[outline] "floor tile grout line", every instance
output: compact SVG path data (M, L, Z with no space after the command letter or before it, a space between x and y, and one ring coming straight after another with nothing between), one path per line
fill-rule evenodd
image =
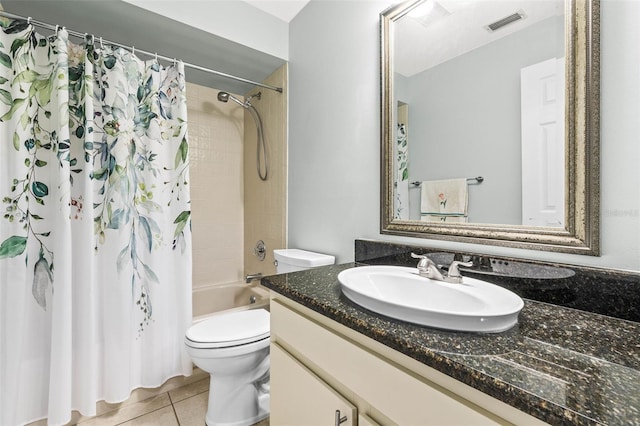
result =
M169 393L169 398L172 404L176 404L189 399L196 396L200 395L209 391L209 387L208 386L205 390L198 392L195 393L179 400L174 401L172 397L171 398L171 393ZM202 381L206 380L209 381L209 379L207 378L202 380ZM174 391L181 388L178 388L171 390ZM192 384L198 383L200 381L191 383ZM184 385L187 386L189 385Z
M167 405L156 409L137 416L128 419L116 424L115 426L121 425L131 421L145 416L158 411L166 408L170 406L171 405ZM174 411L174 416L175 414L175 409ZM176 420L177 422L177 418L176 416ZM173 410L173 405L172 408Z
M168 391L159 394L137 402L142 402L148 400L146 399L156 398L166 393L169 401L169 404L162 406L150 411L145 412L133 417L127 419L122 421L123 422L116 423L116 426L119 425L126 423L133 420L147 415L166 408L167 407L171 406L173 410L173 405ZM97 418L103 415L100 415L93 418ZM174 411L174 416L175 414L175 409Z
M176 421L178 425L179 426L181 425L180 420L177 414L175 407L176 406L172 403L171 405L174 413L175 419L176 417Z

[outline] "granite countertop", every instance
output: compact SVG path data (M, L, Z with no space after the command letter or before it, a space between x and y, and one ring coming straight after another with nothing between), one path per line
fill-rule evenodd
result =
M340 271L357 265L352 263L323 267L294 273L269 276L262 279L262 285L305 306L518 409L551 424L592 425L596 424L627 425L640 424L640 323L526 299L517 325L509 331L495 334L480 334L444 331L393 320L369 311L353 303L342 294L337 276Z

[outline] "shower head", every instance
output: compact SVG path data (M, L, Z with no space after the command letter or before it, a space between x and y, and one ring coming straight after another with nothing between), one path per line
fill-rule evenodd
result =
M248 108L248 106L243 102L236 98L232 95L227 92L222 92L222 91L218 93L217 97L219 101L226 103L230 99L235 102L244 107L244 108Z
M267 152L264 138L262 121L258 112L254 106L249 102L254 98L261 99L261 91L247 97L244 103L227 92L219 91L217 97L220 102L227 103L229 99L237 103L247 110L253 118L256 124L258 141L257 148L257 169L259 178L264 181L267 180L268 170ZM261 155L264 159L264 174L262 171Z

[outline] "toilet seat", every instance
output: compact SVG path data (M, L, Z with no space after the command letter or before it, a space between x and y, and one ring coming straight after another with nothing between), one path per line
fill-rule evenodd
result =
M270 313L264 309L253 309L225 314L217 315L191 326L186 333L186 343L189 347L206 349L225 348L245 345L269 338L270 334Z

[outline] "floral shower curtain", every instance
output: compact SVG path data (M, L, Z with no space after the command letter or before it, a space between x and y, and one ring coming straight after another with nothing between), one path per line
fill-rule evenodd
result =
M408 145L406 124L401 123L397 123L396 147L395 152L396 156L396 160L395 164L396 168L395 174L396 178L395 184L394 219L409 220L409 182L408 159Z
M97 400L115 402L127 399L133 388L160 386L168 377L191 374L191 363L183 348L184 332L191 322L191 249L185 85L182 63L165 68L155 61L143 62L126 50L108 46L71 44L64 29L49 37L37 34L32 26L22 21L4 21L0 35L0 194L2 214L0 221L0 424L13 425L48 417L50 425L68 422L72 409L93 416Z

